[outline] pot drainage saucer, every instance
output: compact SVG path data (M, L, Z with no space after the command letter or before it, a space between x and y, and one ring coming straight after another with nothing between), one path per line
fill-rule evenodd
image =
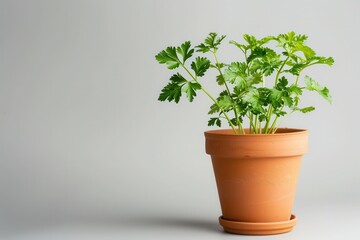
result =
M231 233L249 235L266 235L279 234L288 232L292 230L296 223L296 216L292 214L290 220L286 221L276 222L263 222L265 223L257 222L240 222L228 220L223 219L220 215L219 220L220 225L224 228L224 231Z

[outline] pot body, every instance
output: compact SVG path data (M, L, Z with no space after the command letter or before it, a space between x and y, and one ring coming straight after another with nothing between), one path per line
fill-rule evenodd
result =
M234 135L231 129L225 130L217 130L205 132L206 142L206 153L211 155L221 206L223 219L231 221L260 223L288 221L291 217L302 155L307 151L308 133L306 130L296 129L280 129L274 134L256 134Z

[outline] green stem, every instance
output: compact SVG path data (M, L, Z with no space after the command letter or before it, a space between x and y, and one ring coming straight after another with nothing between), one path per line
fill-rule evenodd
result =
M214 97L201 86L201 90L216 104L219 108L220 110L221 108L220 106ZM237 132L234 126L230 120L227 114L223 111L223 113L228 122L235 134L237 134ZM200 84L201 85L198 81L196 77L193 76L193 74L191 74L191 72L187 69L185 65L181 64L181 65L192 78L195 82Z
M268 131L269 123L270 123L273 110L273 108L271 104L270 105L268 109L268 111L266 115L267 115L266 124L264 128L265 133L269 132ZM279 77L282 72L282 70L284 67L287 61L289 60L290 56L290 54L284 61L283 63L277 72L275 79L275 83L274 86L276 86L278 82Z
M259 123L259 134L262 134L262 125L260 120Z
M279 126L293 113L296 111L294 109L293 111L286 115L278 125ZM277 131L278 127L274 129L273 132L274 133Z
M299 74L296 79L295 85L298 86L298 83L301 72L307 67L304 68L299 71Z
M255 127L253 121L253 114L251 113L248 115L247 116L249 119L250 123L249 130L249 134L253 133L251 132L254 131L255 132L254 128L255 130Z
M265 84L266 85L264 76L262 74L262 87L265 88Z
M268 129L270 121L271 121L272 109L272 105L270 105L267 112L266 116L266 120L265 120L266 122L264 128L264 132L265 134L268 133Z
M280 68L279 69L276 75L274 87L275 85L276 87L278 80L279 77L282 72L282 70L286 63L290 57L289 55L284 61Z
M218 103L215 99L215 98L212 97L210 93L206 91L202 86L201 89L219 108L220 110L221 108ZM236 129L235 127L231 121L230 120L227 114L223 111L223 113L229 124L233 130L236 135L237 133Z
M257 135L258 131L258 126L257 128L258 122L258 117L259 116L255 115L255 120L254 124L255 128L255 132Z
M229 88L224 78L220 67L219 66L219 62L216 54L216 50L215 50L211 53L213 53L215 59L216 65L216 67L220 75L224 81L224 84L229 97L230 97L232 101L233 109L235 117L238 127L239 134L240 133L245 134L244 129L243 131L242 125L238 117L238 113L236 109L236 106L232 97L231 98L231 93Z

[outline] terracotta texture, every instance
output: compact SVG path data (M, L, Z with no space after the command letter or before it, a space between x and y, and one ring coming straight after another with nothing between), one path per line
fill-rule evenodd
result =
M295 224L295 221L291 221L292 211L301 159L302 155L307 151L308 131L299 129L280 129L274 134L256 134L234 135L230 129L228 130L215 130L205 132L206 142L206 153L211 155L222 211L222 215L221 219L225 221L243 223L260 223L291 222ZM227 231L230 229L223 228ZM242 233L238 231L234 233Z

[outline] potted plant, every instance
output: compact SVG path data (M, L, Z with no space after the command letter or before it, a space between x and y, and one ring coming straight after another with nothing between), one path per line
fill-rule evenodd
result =
M229 63L220 62L217 54L220 46L226 36L210 33L204 42L192 48L189 40L177 47L168 47L155 56L159 64L165 64L169 70L181 68L183 73L177 72L170 77L170 82L162 89L158 100L178 103L184 94L191 103L198 92L202 92L210 98L212 103L208 112L211 116L208 122L209 126L216 125L220 127L225 121L231 129L205 131L206 145L206 152L211 155L222 211L222 216L218 218L225 231L240 234L252 234L256 235L275 234L291 231L296 223L296 218L292 211L301 157L307 150L308 131L303 129L280 128L280 123L294 112L308 113L314 110L314 106L301 106L300 101L303 91L314 91L331 103L331 98L328 88L323 86L308 76L302 76L302 72L313 65L324 64L331 66L334 58L317 55L313 49L306 45L307 36L291 32L274 36L270 36L259 39L247 34L244 35L244 43L229 41L244 56L239 60ZM217 98L204 88L201 78L212 68L217 72L216 81L222 89ZM194 59L195 51L198 55Z

